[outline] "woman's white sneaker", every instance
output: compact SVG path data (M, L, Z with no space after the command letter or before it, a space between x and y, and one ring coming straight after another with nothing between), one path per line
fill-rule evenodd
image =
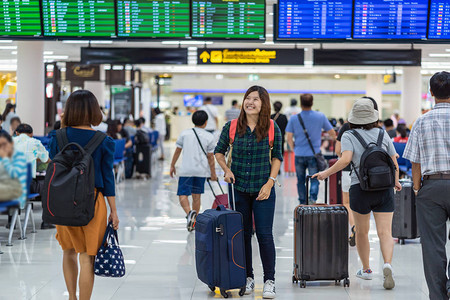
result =
M255 282L253 278L249 277L247 277L247 281L246 286L245 295L247 295L251 294L254 290L255 286Z
M275 282L272 280L266 280L264 284L263 293L263 298L266 299L272 299L276 298L275 286Z
M357 271L356 276L357 277L366 280L372 280L373 278L373 274L371 269L365 269L367 270L361 269Z
M385 263L383 267L383 276L384 274L383 287L386 289L393 289L395 286L395 282L393 276L393 271L392 267L389 263Z

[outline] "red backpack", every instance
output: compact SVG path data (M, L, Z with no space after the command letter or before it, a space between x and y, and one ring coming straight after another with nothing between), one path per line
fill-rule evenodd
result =
M232 159L231 160L232 151L237 129L237 125L238 119L233 119L230 124L229 135L229 148L227 164L228 168L230 168ZM274 143L274 139L275 135L274 130L274 122L271 118L270 122L269 133L270 158L270 163L271 161L271 156Z

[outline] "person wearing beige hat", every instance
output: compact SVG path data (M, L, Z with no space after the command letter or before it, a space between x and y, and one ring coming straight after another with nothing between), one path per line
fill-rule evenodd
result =
M380 240L380 246L384 261L383 272L384 278L383 285L385 289L392 289L395 285L392 266L391 266L394 244L391 231L394 206L394 189L390 188L374 191L363 190L359 179L361 158L366 149L358 138L362 138L369 147L374 144L380 146L390 158L395 169L395 190L401 190L401 185L399 181L399 174L395 148L387 133L383 130L377 127L379 114L371 100L366 98L361 98L356 101L353 106L348 118L351 130L344 133L341 140L341 158L330 168L312 176L322 180L343 169L350 163L352 164L351 186L349 191L350 203L356 227L356 245L363 267L355 274L358 278L370 280L374 277L369 263L370 247L368 236L370 225L370 212L373 212L377 229L377 233Z

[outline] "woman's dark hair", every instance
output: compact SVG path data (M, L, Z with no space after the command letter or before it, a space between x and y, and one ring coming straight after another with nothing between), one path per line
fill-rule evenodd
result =
M158 107L154 109L154 111L155 115L157 115L161 113L161 111Z
M450 73L445 71L441 71L443 72L438 72L433 75L430 80L430 89L436 99L449 99L450 97Z
M378 122L379 121L367 124L353 124L349 122L350 129L357 129L370 130L374 128L378 128Z
M67 100L64 112L62 123L64 127L77 126L88 126L92 125L97 126L102 122L103 116L96 98L90 91L84 90L79 90L72 93Z
M400 133L401 138L406 138L407 134L406 125L404 124L399 124L396 130Z
M142 120L140 119L138 119L134 121L135 126L138 128L142 125L140 124L143 124Z
M61 127L61 121L56 121L54 124L53 129L55 130L59 130Z
M276 101L273 105L274 110L276 113L280 112L282 107L282 103L280 101Z
M4 130L0 130L0 138L5 138L9 143L13 143L13 139L12 139L11 135Z
M16 106L10 103L9 102L6 106L4 111L2 115L3 120L6 120L6 117L11 110L12 109L16 108L14 107Z
M269 130L270 124L271 107L270 102L270 98L269 94L266 89L260 86L251 86L247 91L244 96L243 103L247 99L248 95L253 92L258 92L260 98L262 103L261 108L259 115L258 122L255 128L255 133L258 142L264 139L267 135ZM247 117L244 109L242 109L238 119L237 131L240 136L244 135L247 129Z
M16 133L19 134L25 133L26 134L33 134L33 129L30 125L23 123L19 125L18 126L16 129Z
M108 124L107 135L114 139L117 139L118 130L118 126L120 122L119 120L111 120Z
M192 122L193 122L195 126L200 126L204 125L207 121L208 119L208 115L205 111L201 110L194 112L194 114L192 116Z
M340 124L340 125L344 125L345 122L343 118L339 118L339 120L338 120Z

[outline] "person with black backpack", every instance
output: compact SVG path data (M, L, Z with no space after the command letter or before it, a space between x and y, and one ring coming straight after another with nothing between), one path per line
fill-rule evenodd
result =
M70 95L66 103L64 114L62 120L62 129L56 131L56 137L50 141L50 157L52 161L48 166L42 199L43 209L43 221L56 225L57 233L56 238L59 242L64 253L63 258L63 272L70 300L76 299L78 268L77 258L78 254L80 263L79 300L86 300L91 298L94 281L94 259L101 245L107 226L107 220L112 223L114 228L118 229L119 221L115 201L115 184L113 170L115 147L114 141L103 133L93 130L90 126L97 126L102 120L102 114L96 98L90 91L78 90ZM108 220L105 196L109 202L110 214Z
M374 216L382 254L384 259L383 273L384 277L383 284L384 289L392 289L395 285L392 266L391 266L394 244L391 231L394 208L394 188L398 191L402 190L399 180L399 174L395 148L387 133L382 129L377 127L379 113L374 108L373 102L366 98L361 98L355 102L348 118L351 130L345 132L341 139L341 158L330 168L312 176L322 180L352 164L351 185L349 192L350 206L352 210L356 228L356 244L359 256L363 265L362 269L358 270L356 276L361 279L370 280L374 277L369 263L370 247L368 235L370 227L370 212L372 211Z

